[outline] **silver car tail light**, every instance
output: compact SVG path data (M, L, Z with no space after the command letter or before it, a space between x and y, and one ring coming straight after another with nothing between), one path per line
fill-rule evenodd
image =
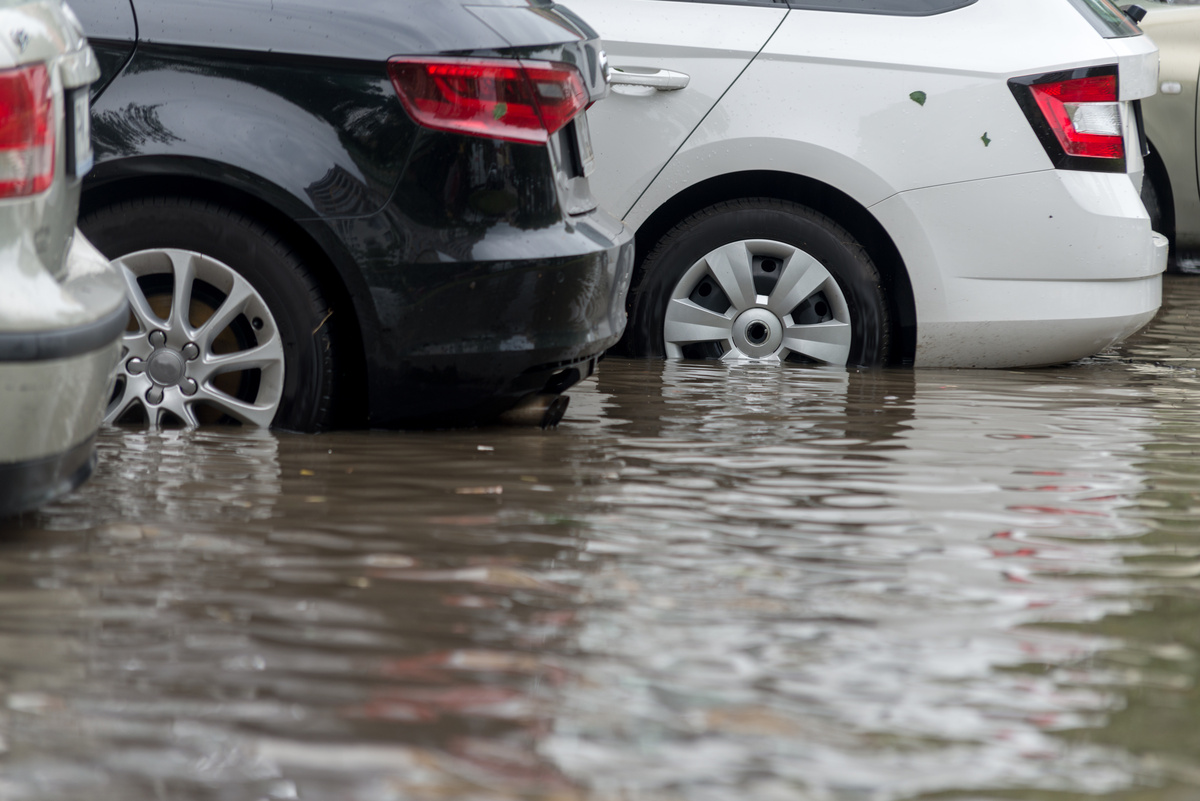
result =
M20 197L39 193L49 188L53 180L54 170L55 138L54 103L49 72L45 64L39 63L0 72L0 198Z

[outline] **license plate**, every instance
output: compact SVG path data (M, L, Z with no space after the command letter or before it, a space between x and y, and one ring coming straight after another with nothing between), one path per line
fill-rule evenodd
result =
M86 87L74 91L71 119L71 125L73 129L73 174L78 177L85 175L93 166L94 158L91 142L90 127L90 108L89 93Z
M588 176L593 172L595 165L595 158L586 111L579 114L574 121L578 149L583 175Z

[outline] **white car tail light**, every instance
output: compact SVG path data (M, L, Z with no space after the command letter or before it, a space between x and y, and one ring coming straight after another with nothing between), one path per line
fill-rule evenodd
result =
M543 144L587 106L589 99L583 80L576 68L568 64L497 59L441 57L418 58L396 57L389 60L388 70L393 86L406 110L417 123L433 129L524 143Z
M54 106L50 78L46 65L42 63L0 71L0 198L22 197L45 191L53 182L55 141Z
M1010 79L1009 85L1056 168L1112 172L1123 172L1125 168L1125 149L1120 103L1118 99L1118 75L1116 66L1110 66Z

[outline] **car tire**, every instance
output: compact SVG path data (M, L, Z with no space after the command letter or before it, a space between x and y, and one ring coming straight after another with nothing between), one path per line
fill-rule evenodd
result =
M304 431L320 430L330 423L334 407L335 339L331 310L309 269L288 245L259 222L222 205L184 197L146 197L102 207L80 216L79 227L98 249L123 269L133 311L115 389L105 419L111 422L142 418L152 426L234 422Z
M813 362L852 366L873 366L887 362L891 339L888 309L878 272L867 252L845 229L826 216L798 204L764 197L720 202L690 216L671 228L647 253L630 291L629 322L622 349L627 355L641 357L715 358Z
M1164 234L1164 216L1160 192L1153 180L1149 177L1148 172L1143 178L1141 197L1150 220L1152 230Z

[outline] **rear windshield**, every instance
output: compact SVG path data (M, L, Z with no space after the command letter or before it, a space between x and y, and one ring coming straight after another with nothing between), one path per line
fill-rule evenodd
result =
M1115 38L1141 35L1140 29L1115 5L1109 0L1069 0L1091 24L1106 38Z
M860 13L881 14L899 16L926 16L943 13L973 4L977 0L786 0L789 7L799 9Z

